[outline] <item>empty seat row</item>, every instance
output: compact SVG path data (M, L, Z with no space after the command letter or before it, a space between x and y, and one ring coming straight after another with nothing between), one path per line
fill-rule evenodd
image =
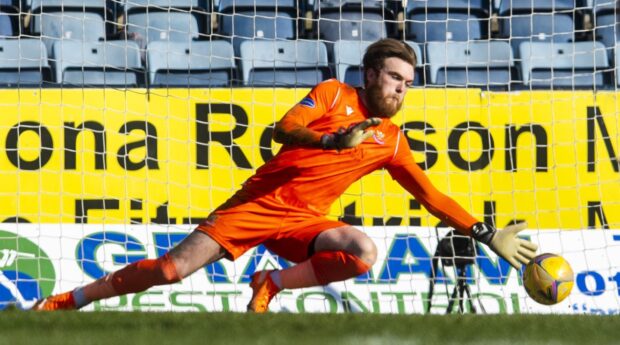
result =
M612 75L604 45L600 42L553 43L539 42L523 42L520 46L520 59L514 59L509 43L501 41L487 41L485 42L454 42L447 44L443 42L432 42L427 44L426 51L431 85L462 87L469 86L485 88L499 88L504 89L523 85L527 87L582 88L604 87L609 80L605 80L606 75Z
M46 12L32 18L32 31L40 35L48 50L48 56L53 57L52 46L59 41L102 41L109 37L104 19L94 12ZM188 12L173 13L167 12L138 12L127 18L126 37L133 39L143 48L152 42L163 41L187 42L201 38L198 20ZM571 42L576 41L571 16L541 13L524 16L515 15L504 20L501 26L513 48L513 53L517 59L520 53L519 47L522 42ZM250 16L238 14L223 17L220 33L214 37L231 40L236 57L240 56L240 45L242 41L268 39L297 39L293 16L281 14L270 17L261 12L252 12ZM407 40L421 43L441 41L473 41L483 39L484 35L476 22L465 18L455 20L440 13L441 18L430 18L428 13L422 13L418 21L407 21L407 27L411 26L407 36ZM333 42L340 40L351 40L370 41L383 37L387 37L383 22L377 21L365 23L340 19L326 20L319 29L319 35L328 45L328 55L332 58ZM609 48L614 48L617 38L615 24L615 16L611 16L614 23L600 27L601 41ZM0 14L0 38L10 25L10 19ZM361 34L363 30L368 30L370 34ZM608 56L613 63L613 54ZM373 28L375 24L381 27Z
M244 41L240 47L241 58L235 58L233 45L229 41L153 42L146 49L146 62L142 62L140 45L131 41L81 42L56 42L53 47L54 58L49 58L43 43L35 39L0 40L0 80L7 86L42 86L46 85L123 87L152 86L191 87L227 87L231 85L281 87L308 87L333 76L354 86L363 85L361 59L370 41L339 41L334 44L335 60L329 60L325 42L313 40L259 41ZM602 87L606 85L620 85L620 79L611 81L613 76L604 45L600 42L555 43L523 42L520 47L521 59L515 59L509 44L503 41L474 41L470 42L432 42L421 46L413 42L406 42L413 48L418 60L415 85L424 85L510 89L521 85L527 87Z
M236 76L237 68L232 45L226 41L168 42L154 42L148 46L146 54L146 72L141 62L140 47L133 41L81 42L56 42L53 47L54 59L48 59L47 50L41 40L31 39L0 40L0 81L7 86L43 86L53 80L64 85L122 86L133 87L143 84L140 78L146 73L149 85L172 86L230 86ZM299 41L244 42L241 46L241 75L244 85L261 86L310 86L331 77L326 48L321 41Z
M49 0L32 0L32 9L26 25L30 33L57 38L58 29L45 27L54 25L69 28L62 33L73 32L73 37L80 38L79 25L85 30L93 30L92 36L110 34L116 29L111 24L122 18L121 30L140 36L144 41L185 39L214 34L231 40L238 54L239 41L246 39L282 39L317 38L332 42L339 40L373 40L384 37L401 37L418 42L443 41L447 40L462 41L492 38L512 38L516 48L524 38L559 41L573 41L577 18L575 1L559 0L540 1L522 0L506 0L501 2L499 14L499 31L497 36L491 36L489 16L491 6L488 0L409 0L404 10L404 29L399 33L396 11L402 10L389 4L401 1L349 0L317 0L307 4L294 0L281 0L276 2L264 0L219 0L214 3L204 0L134 0L116 1L123 5L119 13L112 13L105 0ZM615 4L610 0L593 0L595 36L609 47L615 45ZM304 12L306 6L312 14L310 36L302 36ZM217 18L215 31L211 30L212 13ZM101 17L101 22L95 22L94 14ZM73 12L88 12L88 16L77 14ZM53 25L53 21L69 21Z

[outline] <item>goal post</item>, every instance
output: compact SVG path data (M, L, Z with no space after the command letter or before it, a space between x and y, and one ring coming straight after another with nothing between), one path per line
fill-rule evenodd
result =
M620 168L620 131L615 47L606 41L614 6L600 0L566 7L518 9L504 3L467 1L467 7L440 10L428 1L277 1L212 1L140 0L115 1L34 1L0 2L0 169L0 300L0 310L14 304L26 307L36 298L78 287L139 259L160 257L228 198L265 162L276 154L280 146L271 140L274 124L318 82L333 77L359 86L361 56L371 40L387 36L408 42L419 53L415 86L408 91L402 110L391 119L402 129L415 159L436 186L479 219L501 228L518 220L529 223L525 235L540 246L540 251L562 254L572 264L576 278L573 293L558 306L542 306L527 297L519 273L484 246L476 246L476 256L464 271L476 312L619 314ZM377 243L379 258L368 274L324 287L282 292L270 305L271 311L318 312L444 313L458 280L453 266L439 266L432 299L429 290L437 244L449 231L382 169L353 184L333 205L328 216L359 227ZM85 310L204 311L244 311L251 294L248 277L256 270L293 265L259 246L234 262L222 261L206 267L180 283L92 304ZM554 21L552 32L517 33L522 22ZM567 17L574 26L566 30Z

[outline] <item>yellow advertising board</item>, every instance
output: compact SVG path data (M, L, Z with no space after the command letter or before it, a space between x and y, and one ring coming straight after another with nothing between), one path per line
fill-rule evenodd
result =
M0 174L0 220L18 219L34 223L196 223L231 195L255 169L277 152L278 147L270 141L272 124L307 93L307 89L267 89L158 89L154 90L78 89L0 90ZM542 91L499 93L460 89L412 89L406 97L404 109L392 119L405 130L414 155L440 190L453 197L480 219L492 220L501 226L513 220L527 220L532 228L584 229L590 227L620 228L620 174L616 157L620 148L620 130L618 94L614 92L560 91ZM377 225L437 225L436 221L383 171L377 171L352 186L332 208L330 217L342 217L354 224Z

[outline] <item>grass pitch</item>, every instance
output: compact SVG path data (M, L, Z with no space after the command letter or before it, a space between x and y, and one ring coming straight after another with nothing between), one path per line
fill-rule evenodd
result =
M289 314L285 313L258 315L237 313L151 313L129 312L26 312L13 310L0 313L0 344L119 344L123 345L156 344L350 344L358 345L373 344L516 344L620 344L620 316L529 315L390 315L368 314Z

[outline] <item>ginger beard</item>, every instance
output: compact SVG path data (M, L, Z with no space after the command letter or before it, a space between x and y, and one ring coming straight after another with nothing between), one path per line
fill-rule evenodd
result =
M380 83L371 83L366 89L366 105L373 116L388 118L392 117L399 111L402 106L402 102L397 95L383 95L382 89Z

